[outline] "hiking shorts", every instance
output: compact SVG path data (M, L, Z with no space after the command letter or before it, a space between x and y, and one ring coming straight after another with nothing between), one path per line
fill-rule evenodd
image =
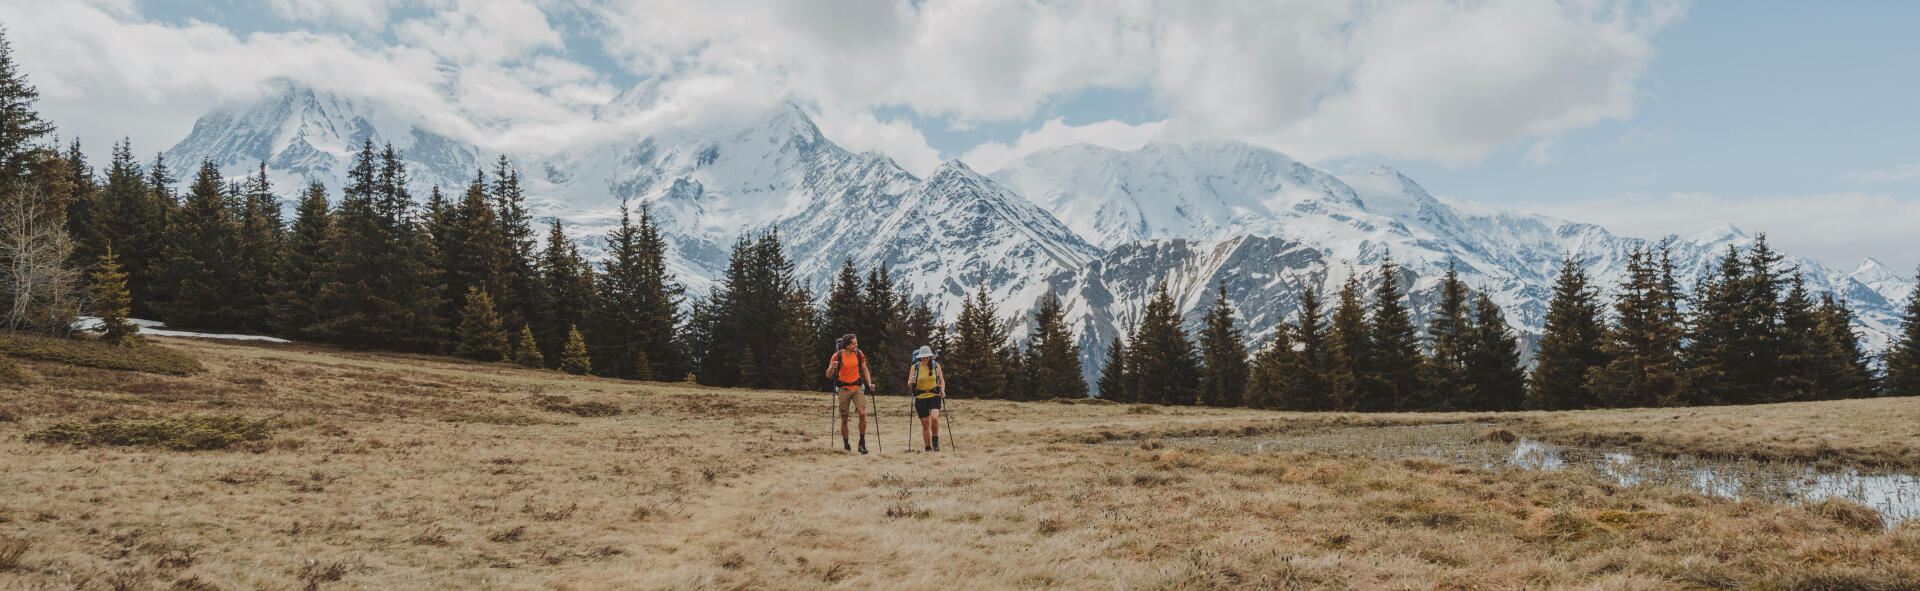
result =
M840 415L845 416L851 408L858 409L864 416L865 412L865 404L861 396L861 389L858 385L851 387L840 387L836 389Z
M921 398L915 398L914 407L916 413L919 418L927 418L935 410L940 408L942 400L938 395Z

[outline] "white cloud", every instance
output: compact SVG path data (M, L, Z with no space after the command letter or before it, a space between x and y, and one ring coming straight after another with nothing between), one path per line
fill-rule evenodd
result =
M1886 194L1840 193L1805 196L1738 198L1699 193L1677 193L1665 196L1628 196L1576 202L1539 204L1532 208L1555 216L1599 224L1618 232L1647 238L1670 234L1689 236L1718 225L1731 223L1749 233L1764 232L1784 251L1824 261L1834 268L1849 269L1866 257L1872 256L1898 269L1910 269L1920 261L1920 227L1920 200L1895 198Z
M328 24L335 23L364 29L385 30L391 9L397 4L397 0L267 0L268 7L276 15L289 21Z
M848 150L856 152L877 151L890 157L909 172L922 177L933 172L942 162L939 153L929 146L923 134L906 121L881 121L868 112L813 113L814 120L828 139Z
M1886 169L1859 171L1850 172L1842 175L1842 179L1854 182L1870 182L1875 183L1899 181L1913 178L1920 177L1920 164L1907 164Z
M1149 141L1159 139L1163 124L1157 122L1136 125L1110 120L1079 126L1068 125L1056 118L1045 123L1041 128L1024 133L1010 145L999 142L986 142L970 150L960 158L976 170L990 173L1021 157L1040 150L1079 143L1085 143L1120 150L1138 149Z

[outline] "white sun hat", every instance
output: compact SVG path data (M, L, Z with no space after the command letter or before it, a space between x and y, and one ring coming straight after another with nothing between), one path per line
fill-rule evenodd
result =
M934 356L934 354L930 347L926 346L922 346L914 352L914 359L918 360L919 359L930 358Z

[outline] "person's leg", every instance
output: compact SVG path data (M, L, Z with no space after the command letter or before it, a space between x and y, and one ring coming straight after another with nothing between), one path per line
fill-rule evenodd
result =
M837 388L835 394L838 398L841 432L844 440L849 437L849 411L853 401L852 398L848 397L844 388Z
M933 446L936 452L938 449L938 440L940 413L939 408L931 409L927 421L929 431L933 434L932 439L933 443L928 444Z

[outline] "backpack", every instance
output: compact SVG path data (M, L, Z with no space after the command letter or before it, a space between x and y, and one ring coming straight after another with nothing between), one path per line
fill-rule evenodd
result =
M923 364L916 361L913 365L912 381L915 391L923 393L934 391L939 385L939 374L940 364L936 359L932 364L932 369L925 376L921 375Z

